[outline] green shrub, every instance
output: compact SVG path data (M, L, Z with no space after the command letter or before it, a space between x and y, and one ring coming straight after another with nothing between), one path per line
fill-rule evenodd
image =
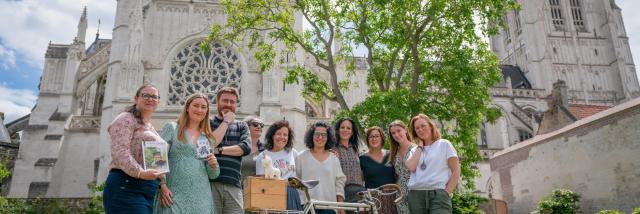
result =
M479 214L484 213L479 209L479 205L489 201L489 199L478 195L471 192L455 192L452 199L453 213L456 214Z
M33 207L25 200L23 199L18 199L8 198L0 196L0 212L3 213L33 213L34 211Z
M633 214L640 214L640 208L635 208L632 213Z
M91 198L91 200L86 208L85 207L84 213L87 214L104 214L103 201L102 194L101 194L104 189L105 185L105 183L96 186L94 182L88 184L89 187L94 194L94 197Z
M551 194L543 198L538 204L538 210L534 213L551 214L573 214L578 213L579 209L579 202L580 196L570 190L562 189L554 189Z

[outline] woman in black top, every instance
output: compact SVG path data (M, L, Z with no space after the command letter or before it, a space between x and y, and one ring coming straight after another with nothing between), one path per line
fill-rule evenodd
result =
M394 168L389 162L389 157L390 153L384 149L385 141L384 131L379 126L373 126L367 130L366 134L367 144L369 151L359 157L360 161L360 166L364 175L365 187L369 189L376 188L386 184L394 184L396 181L396 177ZM383 205L382 205L378 213L398 213L394 201L395 195L386 195L378 197Z

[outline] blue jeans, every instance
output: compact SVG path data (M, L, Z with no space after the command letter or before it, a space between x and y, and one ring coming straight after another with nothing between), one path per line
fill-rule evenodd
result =
M103 201L104 209L106 214L117 213L131 213L148 214L152 213L154 197L159 187L159 180L153 180L151 181L134 178L128 175L119 169L112 169L108 175L103 193Z

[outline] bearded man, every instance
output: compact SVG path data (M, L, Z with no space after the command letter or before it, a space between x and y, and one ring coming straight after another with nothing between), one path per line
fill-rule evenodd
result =
M236 120L235 115L239 93L235 88L229 87L223 87L218 91L216 99L217 109L217 114L210 122L212 128L215 141L221 143L216 147L214 152L220 167L220 173L218 177L211 181L211 185L215 209L215 213L243 213L243 198L241 180L241 162L242 156L248 155L251 151L251 145L249 137L249 130L248 126L244 121Z

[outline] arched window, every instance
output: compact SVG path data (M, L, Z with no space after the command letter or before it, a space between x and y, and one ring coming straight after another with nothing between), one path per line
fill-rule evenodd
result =
M199 47L199 41L186 47L177 54L171 61L170 82L167 102L170 105L183 105L188 96L196 92L205 93L212 104L216 104L215 96L218 90L225 86L239 87L243 71L241 67L239 58L231 49L224 47L221 43L217 42L212 45L210 51L206 52L201 51Z
M555 30L560 31L565 31L564 20L562 13L562 9L560 4L560 0L549 0L550 7L551 11L551 15L552 23L554 27Z

